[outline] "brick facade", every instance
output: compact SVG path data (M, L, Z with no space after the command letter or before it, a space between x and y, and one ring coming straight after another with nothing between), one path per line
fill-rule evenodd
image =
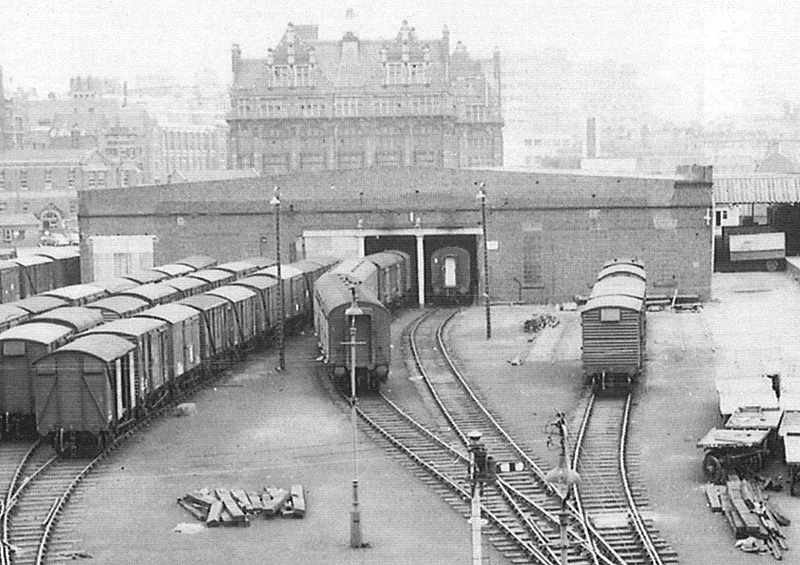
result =
M81 235L157 235L155 262L162 263L200 252L226 261L253 255L275 255L275 215L269 203L275 185L280 185L282 201L281 226L282 257L297 259L303 232L309 230L383 230L386 235L398 230L444 228L449 229L480 228L480 210L475 181L485 182L488 195L487 240L497 243L497 249L489 251L491 296L498 300L517 300L522 284L522 299L538 302L556 302L587 293L602 263L614 257L636 256L647 264L649 292L669 295L676 289L709 299L711 276L711 178L709 169L697 166L674 177L619 177L478 170L464 171L403 169L397 170L337 171L151 187L140 187L111 191L86 191L79 193ZM477 254L478 263L482 265L482 253Z
M239 45L233 46L229 152L231 168L254 168L264 174L278 174L297 170L310 171L380 167L440 167L452 168L503 165L500 62L499 51L487 66L471 58L460 41L452 52L446 27L441 39L423 40L404 21L396 37L389 41L360 39L348 31L340 41L319 40L316 26L291 26L265 59L243 59Z

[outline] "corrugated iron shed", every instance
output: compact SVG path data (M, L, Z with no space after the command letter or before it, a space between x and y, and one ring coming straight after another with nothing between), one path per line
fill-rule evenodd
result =
M800 202L800 175L765 175L761 176L735 177L715 177L713 189L715 204L760 203L781 203Z

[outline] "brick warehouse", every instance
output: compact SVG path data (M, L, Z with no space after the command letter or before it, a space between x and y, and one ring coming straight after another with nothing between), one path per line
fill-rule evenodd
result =
M469 248L476 262L475 279L482 270L481 210L476 182L486 183L491 299L560 302L588 291L601 264L610 258L635 256L646 261L650 293L696 293L705 301L710 295L712 256L712 228L709 221L712 202L711 167L681 167L674 177L631 177L586 175L575 173L540 173L499 170L383 169L297 173L292 175L80 192L79 221L83 240L92 235L156 235L155 262L159 264L200 252L225 261L255 255L275 256L275 209L269 203L275 185L281 187L281 257L293 260L319 253L349 255L395 246L427 260L434 247L456 241Z

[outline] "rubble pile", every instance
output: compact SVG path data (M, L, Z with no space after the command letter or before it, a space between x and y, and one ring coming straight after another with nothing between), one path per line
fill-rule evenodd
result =
M276 487L265 487L259 491L247 491L239 489L218 488L213 490L205 488L189 493L177 499L177 503L205 525L210 527L223 526L249 526L250 516L260 515L267 519L276 516L301 518L305 516L306 509L305 492L302 485L294 485L288 490Z
M523 323L523 330L527 333L536 333L547 327L556 327L560 322L558 318L551 314L539 314L527 320Z

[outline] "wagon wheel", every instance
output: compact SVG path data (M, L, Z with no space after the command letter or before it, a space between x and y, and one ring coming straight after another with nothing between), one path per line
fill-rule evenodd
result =
M704 473L709 480L715 483L721 481L723 466L719 458L714 453L707 453L704 458L703 463L703 469Z
M773 259L766 261L765 267L768 272L773 272L777 271L778 267L778 263L776 260Z

